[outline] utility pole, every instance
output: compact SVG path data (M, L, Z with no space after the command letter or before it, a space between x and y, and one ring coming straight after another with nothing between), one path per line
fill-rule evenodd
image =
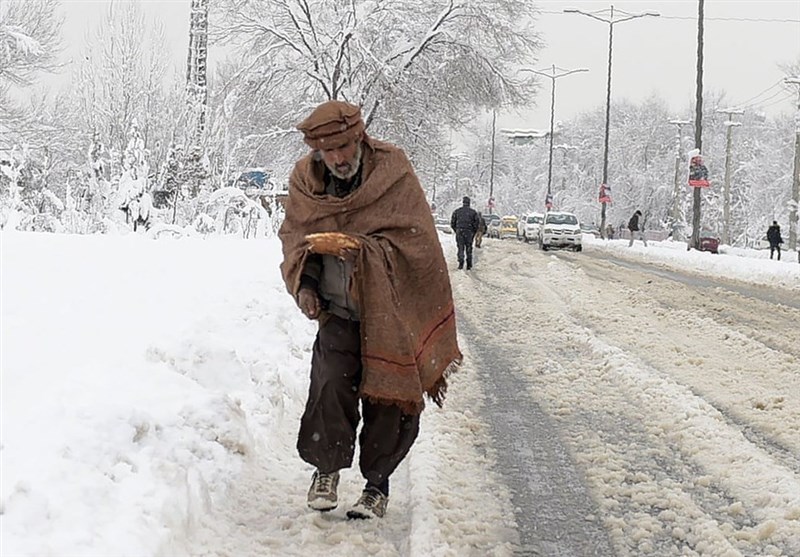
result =
M551 67L551 74L541 70L525 69L521 71L528 71L547 78L551 80L551 100L550 121L549 144L548 176L547 187L547 199L552 199L552 193L551 189L552 177L553 146L554 132L554 119L555 103L556 79L575 73L583 72L587 72L589 69L582 68L571 70L567 70L555 67L554 63Z
M704 0L698 0L698 23L697 46L696 94L695 131L695 147L702 156L702 125L703 103L703 43L704 21ZM701 187L694 187L693 196L693 217L692 221L693 227L691 240L686 250L693 248L699 249L700 226L701 216Z
M798 211L800 203L800 76L796 77L786 78L785 83L798 86L798 99L797 110L795 116L795 150L792 185L792 195L789 216L789 249L793 250L797 249L798 223Z
M195 131L195 142L199 141L205 127L208 94L207 89L207 46L208 24L208 0L192 0L191 4L189 38L189 47L187 57L187 80L186 84L188 101L192 110L195 111Z
M490 187L488 204L490 209L494 206L493 194L494 165L495 161L495 146L496 124L496 110L493 109L492 116L492 124L491 147L490 181Z
M683 240L683 184L681 178L683 177L682 132L683 126L690 125L692 121L684 120L670 120L670 124L676 125L677 129L676 136L676 151L675 164L674 187L672 213L672 236L673 240Z
M622 15L616 20L614 7L612 4L609 10L601 10L597 12L586 12L575 9L565 9L563 13L576 13L587 16L605 23L609 25L608 56L607 83L606 100L604 150L602 187L608 186L608 162L610 119L611 85L612 69L613 37L613 30L614 24L620 23L638 18L650 16L658 17L661 14L654 12L649 12L637 14L633 14L620 10L617 11ZM606 207L607 203L601 202L601 221L600 230L601 238L605 239L606 219Z
M728 114L728 120L726 123L726 148L725 175L723 197L723 227L722 242L727 245L730 245L730 211L731 167L732 129L736 126L740 126L740 122L732 122L733 115L741 115L745 112L740 110L726 109L728 110L717 110L718 113Z
M192 0L191 4L188 53L187 58L186 92L190 131L189 145L185 152L188 180L191 184L191 196L197 196L207 179L207 172L204 167L202 154L204 141L208 99L207 78L207 48L209 0ZM177 190L175 203L177 206Z

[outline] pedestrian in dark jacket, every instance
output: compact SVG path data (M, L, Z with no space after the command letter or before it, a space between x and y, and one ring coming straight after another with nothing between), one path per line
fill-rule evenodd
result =
M457 248L458 269L463 269L466 255L466 267L468 271L472 268L473 258L473 239L480 226L479 222L481 219L476 211L470 207L470 198L465 196L462 201L463 205L454 211L451 217L451 227L454 231L456 236Z
M382 518L389 499L389 477L408 453L417 436L425 397L442 404L449 374L455 370L462 357L457 344L453 301L446 263L427 201L409 160L401 149L367 136L359 107L340 101L328 101L318 106L298 127L312 151L296 163L290 178L284 219L279 232L284 254L281 270L287 289L305 316L320 323L312 354L309 391L296 445L301 458L316 468L306 501L310 509L327 512L337 507L340 470L351 466L357 445L359 449L359 466L366 483L359 500L347 513L348 518Z
M475 235L474 242L476 248L481 248L482 239L487 230L487 225L485 220L480 212L478 212L479 222L479 226L477 231Z
M780 230L780 226L778 225L777 221L773 221L773 224L767 229L767 236L770 246L770 259L773 259L773 255L777 250L777 260L780 261L781 257L781 250L780 246L783 242Z
M637 237L643 241L645 247L647 247L647 242L642 229L643 227L640 223L640 219L642 215L641 210L636 210L630 219L628 223L628 229L630 233L629 247L633 246L634 240Z

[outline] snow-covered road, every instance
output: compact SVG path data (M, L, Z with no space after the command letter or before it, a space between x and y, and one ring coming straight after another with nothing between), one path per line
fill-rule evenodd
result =
M313 469L299 459L294 445L306 393L315 324L303 318L281 282L278 239L194 238L155 241L139 236L0 234L2 261L2 387L0 455L0 553L11 556L144 557L277 557L306 555L436 557L586 556L657 557L701 555L715 557L800 556L800 278L797 263L727 255L700 254L670 243L627 249L623 242L587 242L584 253L545 252L515 241L487 241L472 272L456 271L452 236L442 235L452 279L465 362L452 378L444 408L426 409L417 443L394 476L387 515L382 521L348 522L344 514L364 483L356 469L342 471L339 509L324 515L307 510L304 500Z
M606 529L615 555L800 555L800 310L766 300L792 296L778 290L760 297L746 296L717 279L715 288L703 281L677 280L654 267L617 263L606 255L588 250L581 254L542 252L523 243L494 241L478 252L476 267L471 273L454 273L453 284L468 343L477 356L484 376L505 374L526 389L525 397L516 396L517 412L550 421L578 467L599 510L585 520L587 536L595 519ZM558 524L549 514L561 504L576 505L575 493L552 493L553 501L535 502L544 492L534 485L529 493L521 492L531 459L542 461L533 468L564 466L549 442L539 454L514 453L519 465L505 465L505 475L514 486L517 522L527 525ZM519 529L523 541L545 555L563 555L564 539L555 525L532 535L527 527ZM503 410L486 404L488 421L503 420Z

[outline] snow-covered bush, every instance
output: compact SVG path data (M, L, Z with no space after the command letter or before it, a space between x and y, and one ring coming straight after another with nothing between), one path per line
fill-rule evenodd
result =
M205 213L213 218L215 223L215 233L220 234L241 234L243 238L260 237L266 236L267 224L270 220L266 209L245 195L239 188L227 187L216 190L212 193L207 204Z

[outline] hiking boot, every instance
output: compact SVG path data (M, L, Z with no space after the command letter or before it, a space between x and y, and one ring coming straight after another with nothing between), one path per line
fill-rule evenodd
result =
M347 512L347 517L351 519L361 519L382 518L385 514L388 501L388 496L375 487L366 487L363 491L361 496L354 506Z
M339 471L328 474L321 473L318 469L313 475L311 487L309 489L307 499L308 507L314 510L325 512L335 509L338 504L338 500L337 489L339 481Z

